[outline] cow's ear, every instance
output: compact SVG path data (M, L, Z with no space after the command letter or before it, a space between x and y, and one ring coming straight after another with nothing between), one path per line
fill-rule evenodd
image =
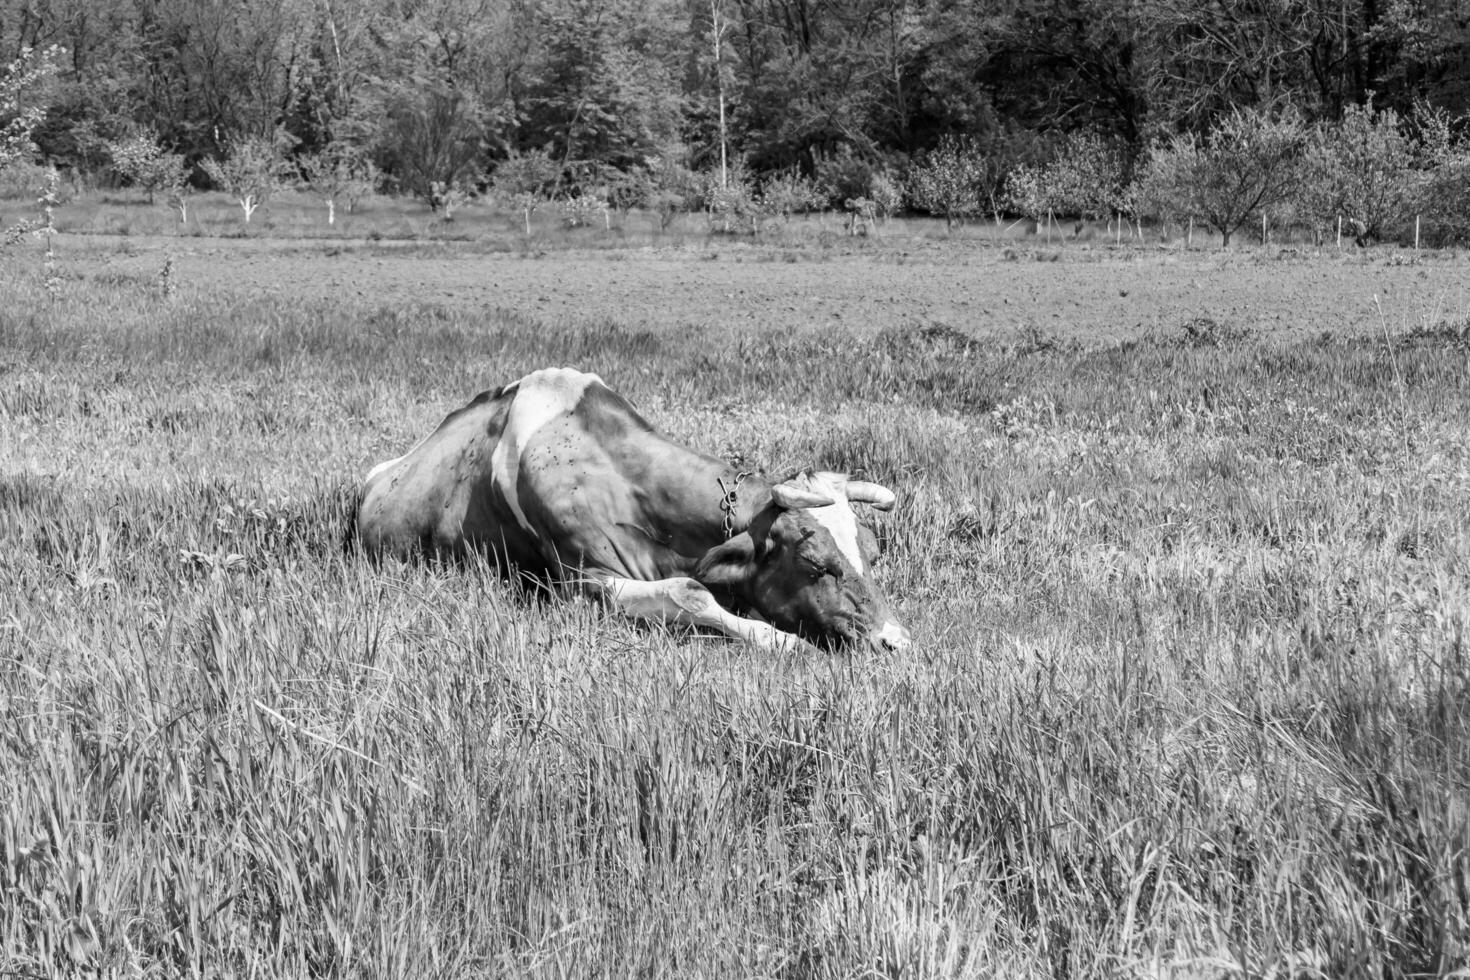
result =
M694 571L694 577L704 585L734 589L743 585L754 572L754 543L750 533L741 533L712 549L701 558Z

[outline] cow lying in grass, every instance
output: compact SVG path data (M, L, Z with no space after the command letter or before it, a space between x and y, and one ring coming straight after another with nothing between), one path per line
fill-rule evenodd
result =
M911 641L870 576L877 543L853 512L855 501L890 510L896 498L887 488L828 472L803 472L775 484L668 441L594 374L550 368L478 397L448 417L407 455L378 465L368 474L357 516L357 535L368 553L457 555L480 549L506 567L588 590L634 618L713 628L764 647L782 648L807 640L826 646L870 645L883 649L905 649Z

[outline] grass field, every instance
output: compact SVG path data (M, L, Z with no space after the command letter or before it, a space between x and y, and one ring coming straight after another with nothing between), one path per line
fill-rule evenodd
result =
M1460 259L1435 265L1421 295L1402 293L1346 331L1313 308L1280 334L1201 314L1100 340L1037 294L1048 331L913 322L887 309L799 330L746 319L723 325L649 299L639 318L373 293L374 251L335 257L360 272L361 290L265 295L200 259L160 286L161 250L119 271L114 243L65 250L54 298L30 257L0 270L0 972L35 976L360 977L1396 977L1445 975L1470 963L1470 344ZM589 605L520 594L481 569L370 565L340 546L355 480L374 462L400 452L474 392L555 363L596 370L678 440L776 471L808 465L861 471L898 492L879 578L917 641L909 655L777 656L712 637L644 630ZM1228 273L1246 308L1277 267L1172 254L1089 266L1102 294L1124 274L1182 283ZM493 267L551 293L614 255L558 264L527 255ZM801 255L789 260L838 285L883 276L870 257ZM997 288L1037 267L991 257L980 269ZM725 308L727 261L712 261L705 309ZM435 276L447 253L427 249L396 260ZM1356 259L1351 275L1387 275L1392 253ZM1065 256L1054 264L1061 296L1081 265ZM1297 267L1327 275L1339 259L1304 256Z

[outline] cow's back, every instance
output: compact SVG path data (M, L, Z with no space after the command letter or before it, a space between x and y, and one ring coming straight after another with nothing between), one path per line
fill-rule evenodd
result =
M551 429L563 431L589 385L605 388L596 376L566 369L536 371L515 383L481 395L449 416L426 438L403 457L375 466L367 478L358 520L359 538L368 553L407 556L415 553L458 556L471 549L483 550L527 573L543 573L561 563L552 529L545 527L546 514L536 498L523 492L541 452L535 451Z

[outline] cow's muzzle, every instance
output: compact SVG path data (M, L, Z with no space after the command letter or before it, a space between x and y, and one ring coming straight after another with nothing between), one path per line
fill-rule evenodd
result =
M869 635L869 643L875 650L889 652L906 652L912 645L910 634L906 629L894 622L889 621L872 631Z

